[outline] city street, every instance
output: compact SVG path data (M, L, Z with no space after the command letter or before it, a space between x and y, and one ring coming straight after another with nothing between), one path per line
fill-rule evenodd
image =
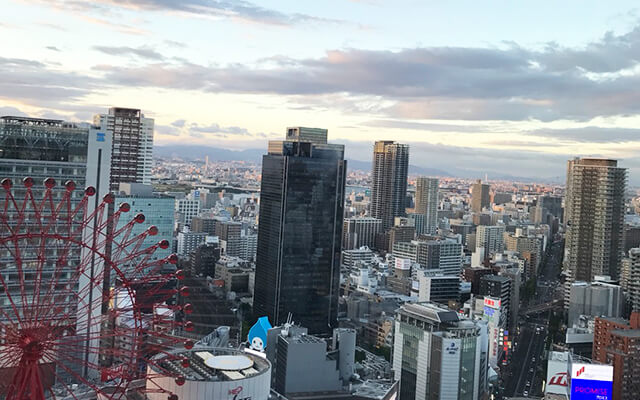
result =
M518 343L512 354L509 367L505 370L502 379L504 386L504 397L510 397L522 396L527 397L537 397L542 396L542 382L546 377L546 359L544 359L545 345L549 331L548 331L550 312L545 311L527 317L521 316L518 323L520 330L514 342ZM539 268L535 295L528 305L521 309L521 314L525 314L528 309L534 309L538 306L549 303L557 299L560 294L557 290L560 286L557 278L562 260L562 242L553 242L550 252L544 263Z

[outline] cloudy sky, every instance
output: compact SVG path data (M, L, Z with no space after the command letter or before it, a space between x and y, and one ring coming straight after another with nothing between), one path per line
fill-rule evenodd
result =
M640 184L640 14L636 1L516 1L338 0L309 1L291 0L249 1L216 0L4 0L0 25L0 114L21 114L84 121L114 105L140 108L155 119L157 144L192 143L233 149L266 148L266 140L283 137L285 127L298 125L329 128L330 141L347 144L347 157L368 161L374 139L393 139L412 144L412 164L427 167L544 178L562 177L568 157L587 155L619 158L630 171L630 182Z

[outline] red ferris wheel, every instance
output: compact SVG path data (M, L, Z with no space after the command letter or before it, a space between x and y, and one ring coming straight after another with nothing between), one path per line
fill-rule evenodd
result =
M177 255L159 258L152 256L159 249L166 249L171 245L168 240L149 241L159 232L155 226L139 230L146 217L141 214L129 216L130 206L126 203L116 205L111 193L98 200L93 186L79 191L71 180L58 187L54 179L46 179L43 186L35 186L33 178L25 178L20 186L7 179L1 180L0 199L0 397L10 400L79 399L96 398L100 399L129 398L146 393L166 394L168 399L175 400L176 396L154 383L153 371L161 371L163 377L174 377L178 385L185 380L177 371L164 369L166 358L176 357L169 349L182 346L190 349L194 342L183 338L194 327L186 318L191 312L191 305L177 305L176 296L188 296L190 290L180 284L184 274L175 268ZM187 360L170 360L179 363Z

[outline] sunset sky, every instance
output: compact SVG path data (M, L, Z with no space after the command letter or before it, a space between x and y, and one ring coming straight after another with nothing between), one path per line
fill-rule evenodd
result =
M640 10L633 1L454 1L382 0L264 1L164 0L24 1L4 0L0 25L0 115L21 114L86 121L111 106L136 107L156 120L156 144L190 143L232 149L266 149L266 140L283 137L285 126L308 126L328 128L331 142L347 144L347 158L369 161L373 139L392 139L411 144L411 164L426 167L543 178L563 176L567 158L586 155L618 158L630 171L630 183L640 185Z

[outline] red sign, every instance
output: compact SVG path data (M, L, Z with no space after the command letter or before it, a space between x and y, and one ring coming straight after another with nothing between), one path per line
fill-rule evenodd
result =
M565 372L561 372L556 374L549 380L549 381L548 385L554 385L566 387L568 386L568 381L567 376L569 375Z

